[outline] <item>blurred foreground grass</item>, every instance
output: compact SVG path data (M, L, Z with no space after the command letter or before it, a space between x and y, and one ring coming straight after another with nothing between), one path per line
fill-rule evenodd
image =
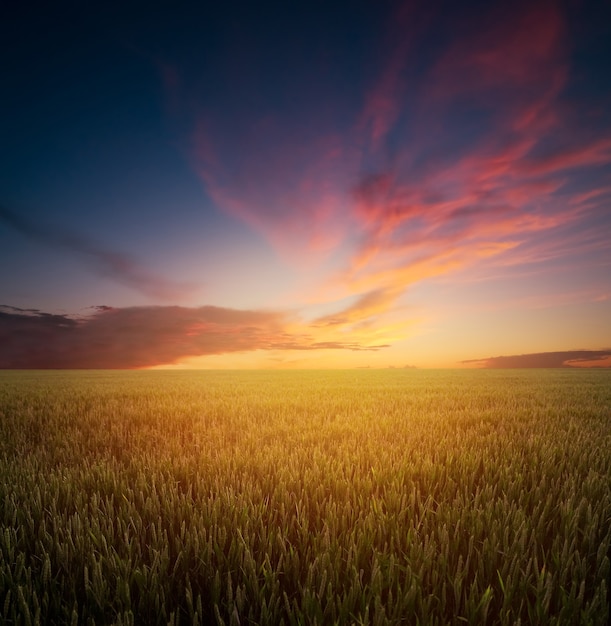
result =
M537 624L606 624L609 614L611 522L611 371L365 371L286 372L0 372L0 623L7 624Z

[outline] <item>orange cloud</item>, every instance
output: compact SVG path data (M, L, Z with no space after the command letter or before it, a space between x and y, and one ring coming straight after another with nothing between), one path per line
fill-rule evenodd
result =
M611 354L597 356L593 355L591 357L573 358L567 359L564 364L565 365L570 367L587 368L611 368Z
M312 327L320 327L324 328L335 327L344 327L379 315L387 310L389 306L396 298L397 294L390 290L377 289L364 294L359 297L356 302L334 314L324 316L317 319L312 323Z

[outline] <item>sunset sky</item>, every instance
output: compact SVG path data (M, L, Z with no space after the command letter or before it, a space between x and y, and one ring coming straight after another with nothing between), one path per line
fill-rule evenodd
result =
M0 367L406 367L522 366L528 361L487 360L496 356L542 355L541 365L611 365L611 4L607 2L467 2L356 0L343 2L191 3L155 8L149 3L9 3L0 16L2 98L0 109Z

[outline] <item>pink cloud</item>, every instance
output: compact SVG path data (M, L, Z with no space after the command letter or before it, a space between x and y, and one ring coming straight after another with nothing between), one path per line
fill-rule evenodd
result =
M520 3L500 8L492 8L477 21L473 21L465 30L448 48L435 65L427 91L427 99L445 106L449 98L476 98L483 93L496 92L504 97L493 100L496 105L513 107L519 102L523 103L519 115L514 119L518 128L523 128L538 119L545 103L549 103L561 90L567 78L565 20L557 4L545 1L536 3Z
M490 260L509 266L547 257L551 234L561 238L566 252L578 240L606 192L584 192L574 185L580 168L611 164L611 137L593 137L579 127L578 105L562 97L570 79L568 25L559 4L545 2L519 3L503 11L492 6L472 22L458 22L450 40L422 71L417 63L426 41L427 18L415 25L410 22L415 14L407 3L393 18L386 37L386 61L362 95L361 107L345 125L336 129L320 111L303 113L303 119L287 119L273 115L248 121L235 140L227 139L211 119L199 125L194 136L196 168L215 203L262 234L283 254L313 259L341 246L351 246L345 268L331 280L341 292L368 298L370 293L387 293L376 310L390 310L412 283ZM352 320L372 316L366 306L341 313ZM590 241L593 250L600 242Z
M242 138L242 145L232 148L237 163L228 168L215 147L215 142L202 130L196 139L198 155L198 170L215 202L233 216L242 220L269 239L274 246L289 257L303 249L313 252L327 253L342 241L343 233L340 217L343 211L344 164L341 146L332 136L313 142L302 136L300 131L285 133L274 120L262 120L251 129L250 135Z
M419 38L423 36L425 27L430 24L431 13L424 11L414 3L406 2L394 12L387 26L384 46L388 60L371 89L365 94L364 105L357 124L360 144L365 146L374 152L383 148L383 142L401 115L407 93L408 86L405 79L405 73L411 57L416 55L415 47Z
M440 272L479 262L483 254L511 258L526 243L534 245L531 259L536 259L537 240L572 223L575 238L590 215L577 193L568 191L570 168L611 163L610 138L592 140L565 129L567 111L556 102L568 78L564 19L555 5L546 3L515 12L501 21L494 12L474 29L473 37L457 40L438 62L420 94L419 127L430 127L431 118L450 119L456 102L471 100L491 109L491 118L482 117L483 129L453 161L440 150L438 158L431 154L429 140L421 134L405 151L410 156L395 161L404 164L415 163L418 153L430 155L420 168L402 169L394 164L363 179L353 188L354 214L365 233L343 280L357 281L359 288L396 280L417 281ZM566 137L564 149L550 152L549 143L557 143L558 137Z
M611 138L603 138L584 145L572 146L563 150L558 150L546 157L535 159L525 159L521 166L525 175L529 176L533 176L558 173L568 169L596 165L606 164L611 162Z

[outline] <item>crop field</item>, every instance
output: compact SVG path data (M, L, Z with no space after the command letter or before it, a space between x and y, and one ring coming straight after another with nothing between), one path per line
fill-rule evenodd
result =
M144 372L96 371L0 372L0 624L265 624L276 625L319 624L606 624L609 617L611 525L611 371L482 371L354 370L287 372Z

